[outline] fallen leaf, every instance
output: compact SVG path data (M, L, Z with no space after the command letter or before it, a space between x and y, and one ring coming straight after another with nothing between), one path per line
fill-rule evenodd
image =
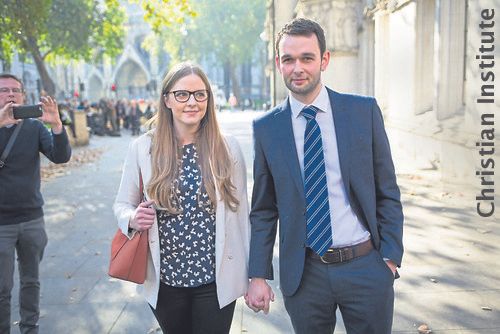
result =
M432 333L432 331L428 326L427 324L423 324L418 327L418 333L421 334L427 334Z
M98 148L91 149L87 148L83 148L74 152L69 162L62 164L56 164L49 162L40 169L42 181L46 181L57 177L66 175L70 173L69 168L76 167L94 162L98 160L104 151L104 149Z

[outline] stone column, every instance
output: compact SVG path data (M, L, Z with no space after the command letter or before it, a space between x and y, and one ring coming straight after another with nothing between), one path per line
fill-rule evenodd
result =
M416 31L415 78L415 107L414 114L420 114L432 110L434 99L434 32L435 10L436 5L434 0L417 0L416 13Z
M375 74L375 21L372 15L365 15L363 23L363 28L360 37L359 62L360 62L359 69L361 71L360 76L360 93L364 95L374 96Z
M435 102L437 107L437 117L441 120L463 112L464 71L465 22L466 14L466 0L440 0L439 19L439 39L438 66L437 99Z
M377 12L375 15L375 66L374 91L379 105L382 110L387 110L389 103L389 92L390 77L389 73L390 63L389 51L390 53L389 32L389 15L384 12Z
M285 24L295 17L295 10L298 0L272 0L271 7L272 15L270 19L271 29L272 39L268 42L272 45L273 55L271 62L274 69L274 75L271 77L272 95L275 99L274 104L278 104L287 96L288 92L286 87L284 84L280 74L276 67L274 57L275 59L274 45L277 34Z

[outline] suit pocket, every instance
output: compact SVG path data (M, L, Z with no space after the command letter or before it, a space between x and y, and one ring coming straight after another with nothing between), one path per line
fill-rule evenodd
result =
M377 251L374 252L376 252L376 256L378 260L379 264L382 268L383 271L388 275L392 282L395 278L393 273L392 271L386 263L381 254Z

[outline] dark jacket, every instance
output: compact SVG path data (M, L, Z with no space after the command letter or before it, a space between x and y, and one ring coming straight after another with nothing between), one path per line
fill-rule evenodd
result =
M26 119L5 162L5 166L0 169L0 225L15 224L32 220L43 216L42 207L44 203L40 190L41 179L40 174L40 152L44 154L49 160L55 163L63 163L69 161L71 154L71 149L65 129L61 134L56 135L50 132L40 121L33 119ZM5 127L0 128L0 153L4 150L10 137L17 125L9 128Z

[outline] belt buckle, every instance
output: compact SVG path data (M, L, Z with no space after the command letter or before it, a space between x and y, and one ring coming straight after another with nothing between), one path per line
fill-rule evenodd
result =
M329 248L324 255L320 256L320 260L324 263L326 264L330 264L335 263L334 261L330 261L326 260L325 256L329 254L332 254L337 250ZM341 260L342 259L342 255L340 255Z
M324 263L326 264L339 263L347 262L351 260L352 260L353 256L352 250L351 248L347 248L333 249L331 248L327 250L327 252L322 256L320 256L320 260ZM334 258L333 261L328 261L325 256L327 255L332 255L337 257L337 259Z

